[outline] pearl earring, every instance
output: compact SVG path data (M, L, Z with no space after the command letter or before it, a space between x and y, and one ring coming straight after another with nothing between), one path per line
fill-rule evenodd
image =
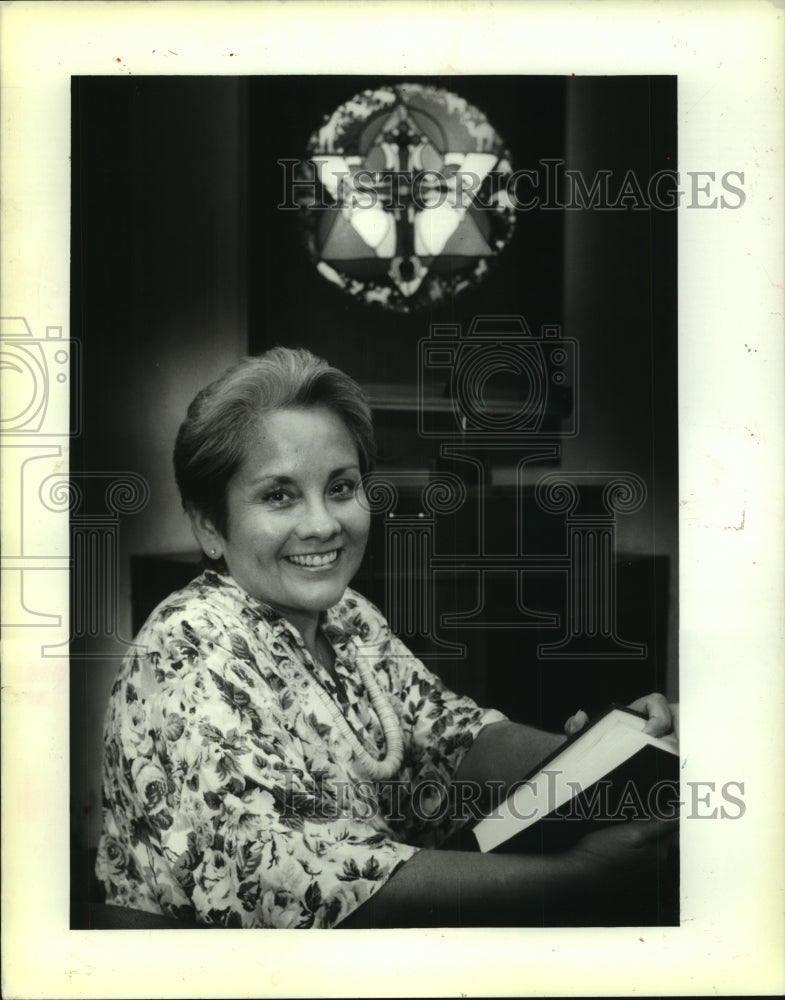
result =
M215 557L216 553L216 549L211 547L210 554L213 557Z

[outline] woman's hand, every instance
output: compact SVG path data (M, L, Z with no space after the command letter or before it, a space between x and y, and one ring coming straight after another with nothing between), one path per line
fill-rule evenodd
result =
M651 819L621 822L587 834L567 853L570 859L576 866L582 880L591 888L607 887L607 883L614 879L625 879L650 875L658 866L666 861L675 844L678 831L678 820L660 820Z
M585 711L580 710L572 716L568 718L564 726L564 732L569 737L580 731L586 724L589 718Z
M645 712L648 718L644 728L644 732L657 737L662 736L669 732L675 727L677 718L676 706L671 706L663 694L653 693L636 700L627 707L639 712ZM568 737L580 731L588 721L588 716L585 711L580 710L567 720L564 726L564 731Z
M632 703L628 707L636 711L644 712L648 715L648 720L644 728L644 732L656 737L663 736L672 730L674 722L674 717L667 699L662 694L654 693L638 699Z

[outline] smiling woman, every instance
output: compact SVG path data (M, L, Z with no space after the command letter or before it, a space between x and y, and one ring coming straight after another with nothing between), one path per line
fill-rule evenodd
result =
M360 566L367 539L370 514L358 501L361 473L357 447L341 417L321 404L306 408L285 408L266 413L250 428L244 461L226 487L227 526L223 535L205 512L192 512L195 533L204 551L224 560L230 574L250 595L279 609L299 630L307 646L315 653L319 614L339 600Z
M162 602L148 618L113 687L104 731L104 825L96 864L110 903L208 927L333 927L540 923L558 913L574 913L590 899L650 874L668 845L670 829L656 821L626 823L589 835L568 851L553 855L479 854L445 847L467 820L465 789L480 803L488 790L508 788L565 737L518 725L448 689L395 637L379 610L348 586L362 561L370 523L361 480L372 467L374 449L370 410L361 390L349 377L305 351L279 348L241 362L196 395L178 435L174 454L176 482L208 566L200 576ZM671 726L669 707L660 695L640 702L649 716L647 731L660 735Z

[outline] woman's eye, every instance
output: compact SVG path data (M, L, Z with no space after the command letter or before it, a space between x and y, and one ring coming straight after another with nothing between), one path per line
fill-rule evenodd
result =
M349 481L341 481L334 484L331 491L334 496L343 497L350 497L354 495L356 487L356 483Z
M282 504L287 502L291 499L291 495L285 490L279 488L270 491L264 495L264 501L274 504Z

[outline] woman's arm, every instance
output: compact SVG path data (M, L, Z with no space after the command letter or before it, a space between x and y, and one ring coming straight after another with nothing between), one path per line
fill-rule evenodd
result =
M539 916L544 898L556 901L575 891L580 880L579 867L565 854L544 857L482 854L436 850L422 850L401 867L380 890L339 925L343 928L445 926L507 926L526 923Z
M618 891L633 889L665 859L677 828L676 823L650 820L625 823L586 835L568 852L539 855L494 854L424 849L400 867L383 888L339 925L343 928L437 926L516 926L558 922L573 911L582 912ZM564 736L505 721L489 724L478 735L456 772L455 780L486 790L490 781L502 790L521 778L565 740ZM630 706L649 714L647 730L660 735L672 726L667 701L660 695L649 695ZM577 720L580 729L586 718Z
M602 903L618 889L634 885L666 857L676 824L652 820L631 822L593 832L567 852L541 855L487 854L433 850L423 850L407 861L373 897L353 912L339 926L344 929L434 926L509 926L544 925L561 921L572 912L583 913L595 903Z
M505 792L513 783L522 779L542 760L566 740L565 735L548 732L513 722L503 721L493 723L482 729L463 759L453 779L457 783L475 785L479 793L476 800L487 809L490 787L498 789L495 796Z

